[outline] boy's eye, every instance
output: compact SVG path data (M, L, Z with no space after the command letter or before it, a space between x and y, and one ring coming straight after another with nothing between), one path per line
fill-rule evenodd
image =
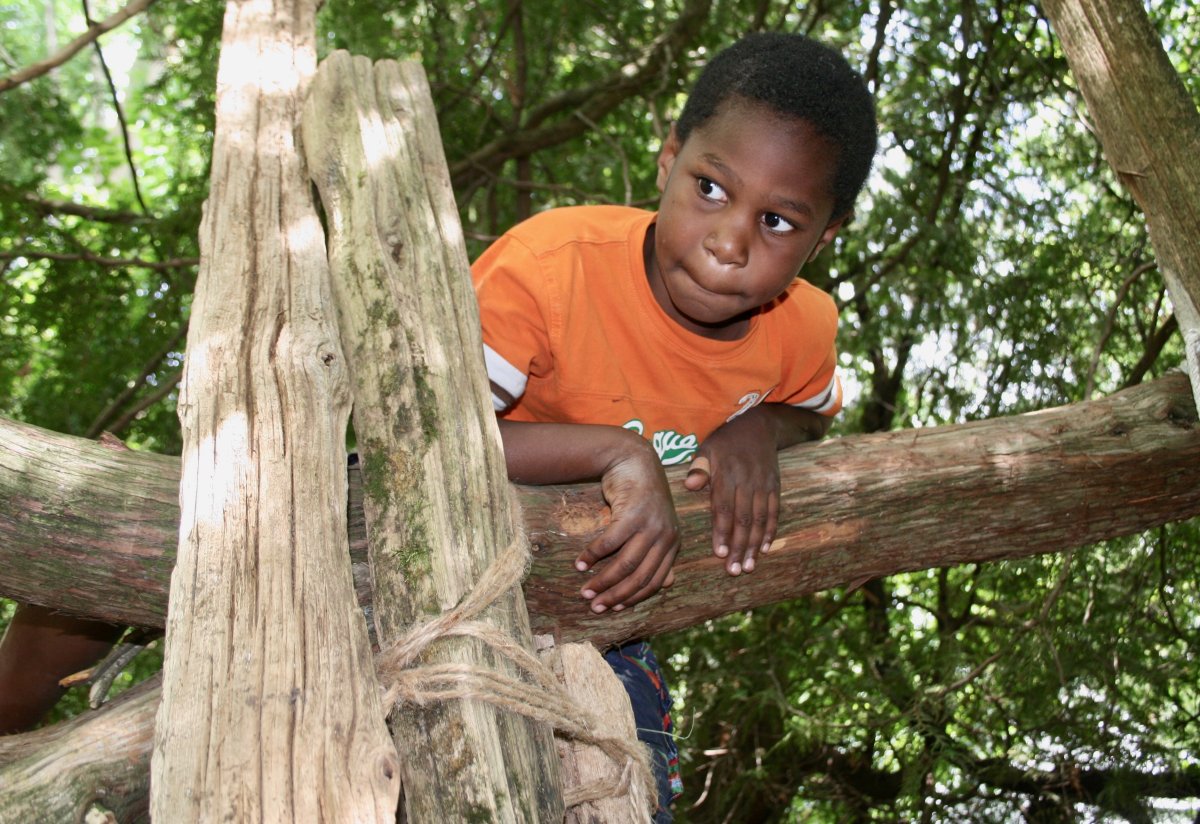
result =
M714 181L701 175L697 180L699 190L702 196L711 201L719 203L723 203L727 201L727 196L723 188Z
M765 226L772 231L778 234L784 234L796 231L797 227L787 219L775 213L768 212L764 214L762 219Z

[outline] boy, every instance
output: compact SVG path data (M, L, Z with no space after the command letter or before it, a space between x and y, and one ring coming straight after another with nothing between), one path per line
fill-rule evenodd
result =
M511 480L525 483L560 483L599 479L612 513L611 523L575 561L586 578L579 593L595 613L630 608L672 582L671 565L678 551L678 524L662 466L691 462L684 486L692 491L708 488L713 515L713 549L731 575L753 572L776 535L779 495L778 449L823 436L842 402L834 347L837 313L831 298L796 277L844 225L871 166L876 144L874 104L861 79L836 52L799 35L755 34L717 55L705 69L658 155L659 212L607 206L552 209L516 226L484 252L471 269L481 313L486 360ZM630 694L640 735L653 749L660 786L659 822L671 820L667 805L679 786L665 777L675 758L668 713L670 702L652 654L643 642L607 654Z

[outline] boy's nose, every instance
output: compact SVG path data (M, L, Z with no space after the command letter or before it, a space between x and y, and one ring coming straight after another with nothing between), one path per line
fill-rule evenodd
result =
M715 223L707 234L703 246L721 265L743 266L747 262L748 244L747 232L741 221L733 220L726 220Z

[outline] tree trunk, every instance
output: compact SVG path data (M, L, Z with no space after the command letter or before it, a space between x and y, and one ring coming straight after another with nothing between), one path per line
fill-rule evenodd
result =
M231 0L226 8L218 81L211 187L200 235L201 261L192 310L179 408L184 438L178 554L171 584L162 690L152 762L151 813L157 821L395 821L400 765L386 729L366 629L355 602L346 551L345 440L350 404L345 362L333 320L323 237L297 138L303 94L315 70L315 0L278 4Z
M535 631L557 633L562 641L589 640L598 644L690 626L720 615L880 575L953 564L1023 557L1080 546L1200 515L1200 431L1186 376L1175 374L1098 400L1027 414L952 426L848 437L795 447L781 453L782 494L779 539L756 573L730 579L711 555L705 496L682 490L683 469L668 472L685 535L674 588L622 613L593 616L576 594L581 580L571 561L606 516L596 486L517 487L536 557L524 589ZM101 444L0 420L0 533L0 594L107 621L161 627L173 523L179 512L164 493L179 471L170 458L105 448ZM351 554L361 562L366 548L355 472L351 472ZM359 600L371 598L364 581Z
M420 63L379 62L337 51L323 61L305 104L303 131L306 152L327 216L332 273L342 344L348 353L354 400L354 429L361 455L376 629L381 646L399 642L414 626L453 609L509 544L528 541L520 533L484 369L478 314L469 278L469 266L427 82ZM403 701L392 711L391 726L402 761L404 804L408 821L561 822L563 812L557 758L550 727L476 699L424 704ZM517 669L474 638L443 637L420 658L420 665L450 664L517 677ZM518 580L478 617L532 652L532 636Z
M25 734L0 737L0 822L7 824L29 824L33 822L82 822L93 805L110 812L123 824L148 821L149 768L154 732L154 715L161 696L158 676L127 691L98 712L88 712L63 723Z
M1149 233L1183 333L1194 396L1200 404L1200 169L1195 153L1200 146L1200 113L1165 52L1141 0L1047 0L1043 7L1061 42L1073 75L1087 103L1092 122L1109 163L1145 213Z

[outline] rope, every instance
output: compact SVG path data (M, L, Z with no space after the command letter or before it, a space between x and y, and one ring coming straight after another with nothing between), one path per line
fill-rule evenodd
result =
M384 696L384 705L390 707L402 702L421 705L452 700L476 699L547 724L571 739L598 747L622 768L618 781L601 781L568 789L563 793L566 809L590 801L633 793L650 805L657 794L647 752L640 743L594 732L598 726L592 715L574 701L546 664L504 632L489 624L472 620L506 593L521 584L528 571L530 556L526 535L522 532L498 555L465 597L455 607L412 629L378 656L377 666L382 684L389 684ZM448 637L474 637L517 666L527 677L517 678L472 664L445 663L414 666L417 659L436 641Z

